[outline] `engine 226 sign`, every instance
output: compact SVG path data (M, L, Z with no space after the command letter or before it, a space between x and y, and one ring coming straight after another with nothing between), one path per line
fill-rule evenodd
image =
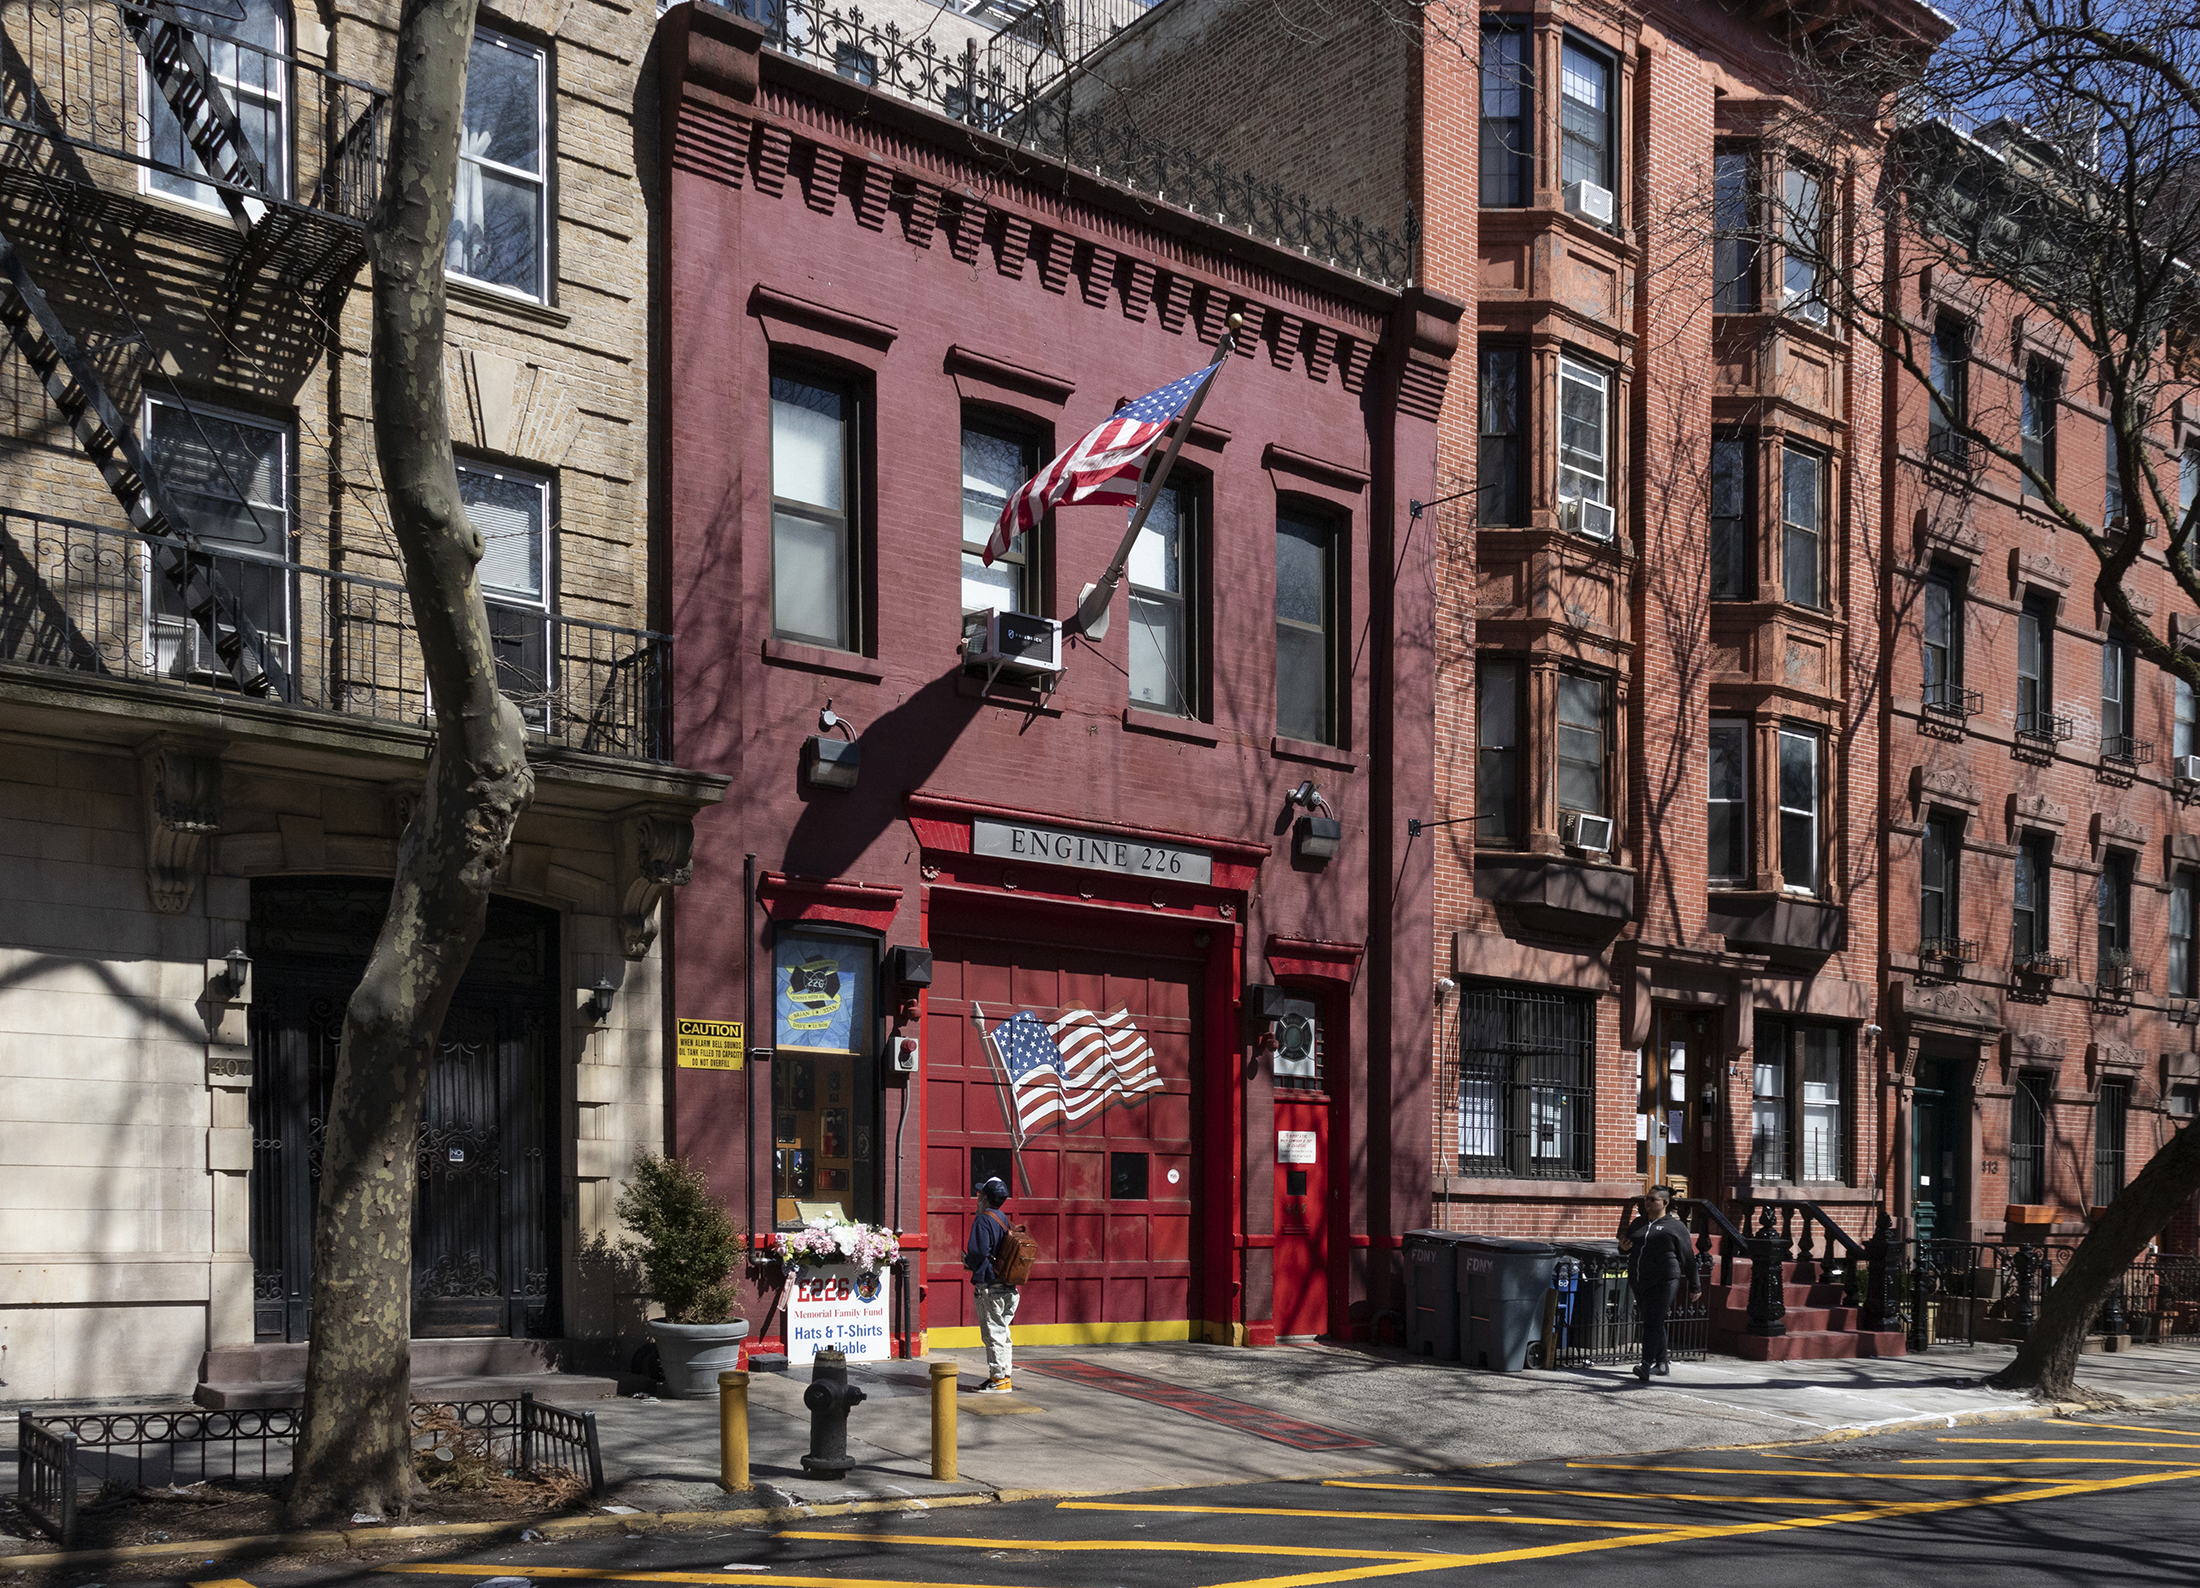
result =
M1024 823L1009 823L980 819L972 823L972 847L975 854L1162 880L1207 884L1212 882L1212 859L1209 851L1142 838L1120 837Z

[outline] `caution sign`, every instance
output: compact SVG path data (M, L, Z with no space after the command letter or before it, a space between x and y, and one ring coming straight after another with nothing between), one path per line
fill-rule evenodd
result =
M676 1063L678 1067L711 1070L740 1070L745 1066L744 1023L682 1018L676 1021Z

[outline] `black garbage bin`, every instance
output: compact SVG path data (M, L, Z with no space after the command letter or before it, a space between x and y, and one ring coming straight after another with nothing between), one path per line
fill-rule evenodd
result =
M1461 1236L1456 1256L1459 1297L1460 1359L1467 1366L1509 1372L1527 1367L1530 1347L1540 1341L1543 1314L1558 1249L1544 1241L1484 1235Z
M1457 1244L1464 1238L1457 1232L1424 1229L1406 1233L1403 1243L1406 1289L1405 1324L1406 1349L1411 1356L1431 1356L1440 1361L1454 1361L1458 1357L1460 1338L1458 1319L1459 1297L1456 1266Z
M1558 1284L1554 1339L1548 1343L1546 1366L1580 1365L1610 1360L1636 1342L1634 1299L1626 1281L1627 1261L1614 1239L1558 1241L1559 1272L1566 1282Z

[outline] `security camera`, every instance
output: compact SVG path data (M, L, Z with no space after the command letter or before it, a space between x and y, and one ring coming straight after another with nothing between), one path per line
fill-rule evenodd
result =
M1862 1028L1862 1035L1869 1041L1876 1041L1882 1034L1882 1027L1877 1024L1868 1024Z
M1437 1004L1444 1004L1457 990L1457 984L1451 976L1443 976L1436 979L1434 991Z

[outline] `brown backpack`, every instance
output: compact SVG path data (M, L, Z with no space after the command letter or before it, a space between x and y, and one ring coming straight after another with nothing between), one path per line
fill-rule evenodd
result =
M999 1221L1002 1228L1002 1235L993 1252L991 1263L995 1283L1018 1288L1026 1282L1039 1257L1039 1247L1025 1224L1008 1225L1004 1216L996 1210L989 1210L989 1216Z

